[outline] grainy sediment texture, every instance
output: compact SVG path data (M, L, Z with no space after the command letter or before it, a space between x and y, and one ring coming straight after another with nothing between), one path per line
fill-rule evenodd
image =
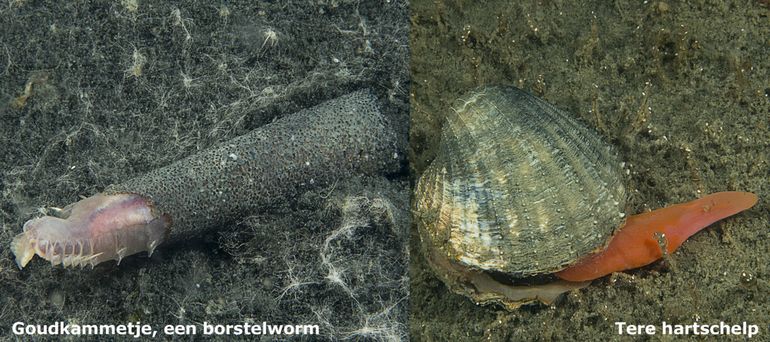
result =
M320 324L320 339L397 339L406 336L407 280L406 274L409 182L405 173L344 175L367 163L342 162L348 170L328 166L332 159L348 156L341 153L317 162L309 172L267 141L257 141L259 155L268 159L255 162L274 183L261 185L271 193L259 193L250 201L260 207L209 227L201 227L181 243L160 245L149 260L144 253L125 258L117 268L112 261L98 265L92 270L54 268L37 257L20 273L6 244L45 206L60 207L157 170L253 131L268 134L284 147L310 157L321 156L335 134L356 132L376 119L356 118L330 133L343 117L308 118L294 122L293 114L362 89L370 89L400 151L406 150L408 118L407 5L404 1L321 0L317 1L97 1L55 2L10 1L0 6L0 317L0 340L6 340L15 321L50 323L58 321L109 324L141 321L159 329L159 339L173 339L160 331L166 324L230 323ZM349 133L340 137L339 153L372 147L366 139L379 136L381 142L390 138L368 129L354 141ZM290 129L318 148L314 152L291 144ZM203 336L200 330L196 336L175 336L179 340L232 340L233 336ZM191 183L179 189L181 199L205 188ZM301 186L304 176L318 176L318 186ZM245 191L249 179L240 178L233 191ZM223 171L238 165L228 158ZM146 183L146 191L159 191L156 186ZM375 146L377 153L393 146ZM276 340L292 339L286 336L272 336ZM281 181L296 188L282 188Z
M136 193L150 198L160 212L171 215L172 223L169 242L197 237L210 229L243 217L264 211L275 203L288 200L308 190L327 187L355 176L396 173L400 167L400 157L404 154L398 147L392 126L386 123L378 107L377 100L369 90L361 90L295 113L211 148L117 185L109 186L105 193Z
M730 190L750 191L759 195L759 203L752 209L718 223L691 237L668 261L594 281L591 286L571 294L551 307L536 304L510 313L496 306L479 307L465 297L451 293L429 270L415 242L412 249L411 334L414 341L609 341L631 339L617 334L616 321L660 326L662 321L678 324L730 322L760 324L761 340L768 339L767 309L770 305L770 238L769 233L770 173L770 84L770 14L767 1L724 2L720 1L540 1L492 2L415 0L410 3L413 90L410 164L418 177L437 154L447 105L470 89L488 84L511 84L531 92L596 129L617 149L628 170L628 213L636 213L694 199L706 193ZM650 340L679 339L658 334Z

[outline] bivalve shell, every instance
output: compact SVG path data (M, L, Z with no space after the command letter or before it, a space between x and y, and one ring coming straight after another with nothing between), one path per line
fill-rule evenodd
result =
M427 255L440 255L457 267L467 268L471 272L501 272L516 278L548 274L562 269L583 256L603 247L624 218L626 193L623 178L623 170L614 150L594 131L562 111L515 87L494 86L476 89L456 101L447 115L436 157L420 178L416 189L414 209L424 247L428 249ZM442 263L433 261L430 266L442 268ZM446 282L451 278L441 277Z

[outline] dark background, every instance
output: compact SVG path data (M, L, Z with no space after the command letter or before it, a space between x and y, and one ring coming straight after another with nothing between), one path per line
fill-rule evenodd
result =
M525 89L583 120L616 146L628 169L629 215L694 199L707 193L731 190L750 191L761 198L755 208L720 222L691 237L672 257L670 264L661 263L594 281L591 287L572 293L554 306L530 306L509 313L496 306L479 307L467 298L451 293L429 270L418 247L416 232L412 236L411 335L418 340L456 341L555 340L605 341L618 339L614 321L643 324L740 323L758 324L764 337L767 333L770 281L770 205L770 153L770 15L766 1L484 1L411 1L412 92L411 165L418 176L434 157L443 120L451 101L481 84L509 84Z
M259 127L277 118L361 88L371 88L378 97L382 109L405 147L408 127L407 7L404 1L185 1L172 3L128 0L124 1L10 1L0 7L0 277L0 336L9 336L12 322L49 324L57 321L90 324L150 323L160 330L164 324L236 323L318 324L324 338L403 338L406 334L408 187L406 174L357 178L277 203L215 230L202 239L159 248L150 260L140 254L126 259L118 266L109 262L90 269L63 270L36 258L20 272L7 246L25 222L47 206L63 206L100 191L112 183L118 183Z

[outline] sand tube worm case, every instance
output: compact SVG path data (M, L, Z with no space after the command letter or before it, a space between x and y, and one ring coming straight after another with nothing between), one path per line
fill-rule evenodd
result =
M157 246L166 241L189 239L205 231L248 213L316 187L330 185L340 179L357 175L395 172L399 169L402 153L398 149L395 135L380 112L376 98L367 90L361 90L287 116L244 135L118 185L109 186L104 192L69 205L55 215L40 217L25 222L22 233L13 238L11 248L19 267L23 268L36 254L55 265L72 266L94 265L109 260L120 260L129 255L145 251L151 254Z

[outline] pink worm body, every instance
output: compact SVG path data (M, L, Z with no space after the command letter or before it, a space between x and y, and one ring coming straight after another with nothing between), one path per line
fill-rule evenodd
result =
M64 208L61 217L46 216L30 220L24 224L23 232L14 238L11 245L18 267L23 268L35 254L51 262L52 265L75 266L95 265L103 261L114 260L120 262L123 257L144 251L151 254L158 245L164 241L170 221L169 217L157 214L150 202L140 195L127 194L97 195L84 199Z

